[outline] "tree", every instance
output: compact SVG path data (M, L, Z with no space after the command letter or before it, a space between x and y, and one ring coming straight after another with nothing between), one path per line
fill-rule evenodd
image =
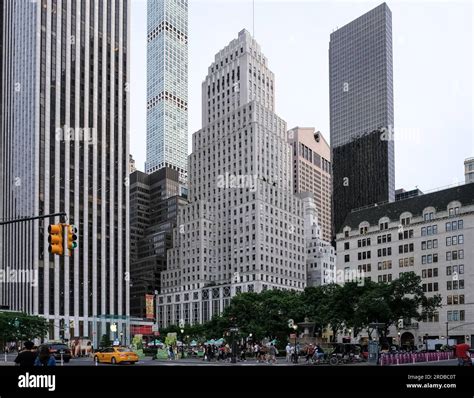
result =
M436 295L428 298L423 291L421 284L421 278L412 272L403 273L398 279L388 283L373 283L369 282L368 288L365 289L358 300L356 313L354 315L355 322L365 328L368 328L369 324L375 322L385 324L380 331L383 339L387 337L390 327L398 322L399 319L414 319L421 320L424 315L432 315L441 305L441 295Z
M103 334L100 343L100 347L104 348L106 347L110 347L112 344L112 342L107 334Z
M39 337L41 339L45 337L48 331L48 323L46 319L42 317L33 315L29 315L25 313L13 312L0 312L0 337L4 344L9 341L23 341L32 340Z

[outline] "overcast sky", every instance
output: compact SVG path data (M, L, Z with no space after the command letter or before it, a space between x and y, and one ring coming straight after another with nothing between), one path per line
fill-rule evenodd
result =
M396 188L412 189L416 186L425 191L464 181L463 159L474 156L473 77L473 6L471 0L453 1L400 1L386 1L392 12L395 116L395 144ZM255 36L268 60L270 69L275 73L276 91L276 113L286 121L289 129L295 126L317 127L329 142L329 107L328 46L330 33L378 5L382 1L301 1L255 0ZM234 39L243 27L253 33L252 0L189 0L189 144L193 133L201 128L201 84L216 53ZM146 0L131 0L131 151L139 169L143 171L146 154Z

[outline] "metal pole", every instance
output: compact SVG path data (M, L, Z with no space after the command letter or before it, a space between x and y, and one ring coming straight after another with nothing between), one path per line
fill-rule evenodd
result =
M47 214L49 215L36 216L20 218L13 220L4 221L0 221L0 226L5 225L22 222L25 222L39 219L52 218L59 216L67 218L67 213L63 212L58 212L60 213Z
M446 347L450 346L449 345L449 322L446 322Z

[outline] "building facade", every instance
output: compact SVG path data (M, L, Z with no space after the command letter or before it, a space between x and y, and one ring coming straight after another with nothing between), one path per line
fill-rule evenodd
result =
M173 248L172 233L177 224L178 209L187 203L187 190L179 181L179 174L177 170L166 167L150 174L137 171L130 176L130 228L131 232L130 251L131 256L130 275L130 312L132 317L145 318L146 314L146 303L145 296L158 294L161 289L161 274L167 265L167 250Z
M306 273L303 210L302 201L293 194L291 152L286 137L286 123L274 113L274 77L258 44L246 30L242 30L238 37L217 54L202 85L203 128L193 134L193 151L189 158L189 204L178 215L178 227L174 233L174 248L168 252L168 268L162 275L162 290L158 300L158 321L161 327L178 323L181 318L187 323L201 323L222 312L232 297L240 292L259 292L269 289L284 289L303 290L306 284Z
M384 201L393 201L395 197L395 177L393 132L394 122L393 99L392 30L391 12L388 6L384 3L334 32L330 35L329 54L330 108L330 126L333 172L333 196L334 234L338 233L346 215L353 209Z
M127 87L129 72L129 30L130 0L60 0L22 1L5 0L0 4L2 19L2 83L0 96L2 104L2 119L0 127L0 219L67 212L69 223L78 225L78 246L72 257L52 256L48 251L48 225L61 222L59 217L0 227L0 269L18 272L30 270L35 279L26 283L3 281L0 285L0 302L11 309L44 316L50 324L48 339L70 338L76 336L89 336L96 347L101 334L110 334L110 324L117 323L117 331L127 339L129 303L129 195L128 191L129 149L128 123L129 99Z
M188 147L188 0L147 0L147 124L146 159L145 172L151 173L165 167L173 168L179 171L181 180L185 182L186 178Z
M293 177L294 190L295 194L306 192L311 192L316 206L318 219L321 225L322 239L328 242L332 240L332 203L331 152L330 147L320 132L316 132L314 128L308 128L296 127L288 131L288 141L291 145L292 153Z
M465 183L469 183L474 182L474 157L473 157L465 160L464 164L465 168Z
M329 242L322 239L322 232L318 217L317 205L314 199L314 194L306 192L298 195L303 200L304 214L305 235L307 286L318 286L328 284L336 281L336 255L334 247Z
M448 327L449 337L458 341L473 340L474 334L474 183L460 186L351 212L347 217L341 232L337 236L338 269L357 270L365 273L365 276L376 282L390 282L406 272L414 272L422 278L422 286L427 296L439 294L442 298L442 306L435 315L420 322L413 320L405 320L401 330L391 330L391 337L396 338L399 331L402 344L418 346L422 344L426 334L430 338L446 337L446 331Z

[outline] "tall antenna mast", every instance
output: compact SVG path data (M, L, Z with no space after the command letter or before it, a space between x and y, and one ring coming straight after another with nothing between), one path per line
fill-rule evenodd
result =
M253 36L255 39L255 0L253 0Z

